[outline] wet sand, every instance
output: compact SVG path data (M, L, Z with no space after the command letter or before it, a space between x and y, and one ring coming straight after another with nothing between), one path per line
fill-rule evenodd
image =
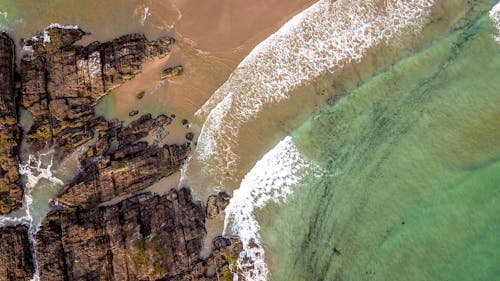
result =
M29 0L20 0L0 7L0 13L6 13L5 19L0 17L0 28L8 30L17 43L22 38L31 37L34 33L53 23L77 25L91 34L77 43L85 45L93 41L107 41L127 33L142 32L150 39L166 35L177 38L177 45L170 57L169 63L181 63L186 66L184 76L168 81L159 87L154 100L160 104L143 102L143 110L169 112L173 111L188 119L228 77L241 60L260 42L280 28L286 21L316 1L310 0L258 0L254 1L234 0L210 0L206 1L186 0L142 0L120 1L116 0L88 1L73 0L42 2L35 4ZM125 109L132 102L125 94L124 100L116 99L118 117L125 117L129 114ZM130 84L116 89L119 93L134 91L139 88L152 85L130 82ZM154 79L148 78L146 82L154 83Z
M153 27L164 26L171 26L177 42L164 67L182 64L185 70L182 76L171 78L158 83L160 70L156 66L144 65L144 73L116 90L115 111L117 117L125 119L134 103L134 99L130 98L132 94L142 90L146 90L146 95L140 106L146 111L156 113L163 113L174 112L183 118L191 119L194 113L229 76L242 59L260 42L274 32L293 16L315 2L308 0L288 1L280 0L266 1L262 0L250 2L241 0L210 1L201 2L184 0L180 1L155 2L148 6L150 15L148 19ZM171 14L173 10L177 11L177 19L170 25L158 14L162 11L171 11L166 14ZM152 31L149 35L161 35Z

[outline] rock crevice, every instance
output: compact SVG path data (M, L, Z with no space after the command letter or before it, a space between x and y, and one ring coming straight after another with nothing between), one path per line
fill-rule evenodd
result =
M38 262L41 280L61 281L90 280L220 280L229 270L231 260L228 255L237 256L241 250L241 244L237 238L219 238L214 241L213 254L204 260L199 257L205 235L205 209L200 202L193 201L189 189L183 188L179 190L172 190L163 196L144 193L125 200L114 205L97 207L88 209L72 208L65 210L54 211L46 217L37 236ZM211 275L209 267L215 266L215 272Z
M33 120L33 125L27 133L28 142L36 147L43 147L47 142L68 150L73 149L91 140L94 134L93 122L94 114L94 108L102 97L109 91L125 82L141 72L143 63L147 60L168 54L175 39L167 37L149 42L143 34L129 34L105 43L95 42L85 47L72 45L87 33L78 28L66 28L58 26L53 26L46 29L44 33L22 42L25 49L31 49L33 53L24 55L20 63L21 83L21 105L31 113Z

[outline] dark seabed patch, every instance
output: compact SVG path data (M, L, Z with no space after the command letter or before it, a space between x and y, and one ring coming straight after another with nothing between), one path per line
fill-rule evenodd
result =
M262 234L271 270L271 280L492 280L500 276L500 238L500 203L500 79L500 46L491 38L495 31L486 14L478 19L434 42L428 47L404 59L368 81L360 87L330 105L324 106L294 132L293 138L302 153L324 169L332 172L332 176L307 179L288 202L279 208L271 207L259 213L262 223Z

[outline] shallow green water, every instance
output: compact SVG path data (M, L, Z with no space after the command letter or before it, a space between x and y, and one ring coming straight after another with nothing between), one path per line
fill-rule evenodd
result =
M320 109L293 133L294 140L303 154L331 173L321 178L310 178L296 188L295 196L280 207L272 206L260 212L263 239L270 266L272 280L498 280L500 274L500 115L500 47L492 39L494 29L485 15L479 19L435 42L428 47L392 66L335 102Z

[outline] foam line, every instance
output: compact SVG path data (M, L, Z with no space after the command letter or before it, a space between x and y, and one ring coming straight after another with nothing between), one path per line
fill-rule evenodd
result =
M225 210L225 233L230 232L239 236L242 241L244 250L240 255L236 264L247 280L262 281L267 280L268 270L265 260L265 252L260 240L259 232L260 228L254 214L254 210L262 208L271 202L279 203L284 201L293 193L293 189L304 177L313 173L320 175L320 169L303 158L290 137L286 136L278 145L263 156L243 179L239 189L235 190L230 203Z
M290 20L282 28L262 42L244 59L228 79L196 113L197 117L205 121L202 127L195 153L197 158L207 163L207 170L214 175L226 173L233 174L239 157L232 150L238 143L239 129L261 111L264 105L276 103L290 98L290 93L294 88L328 72L332 73L349 64L361 61L369 49L382 44L396 44L402 35L419 32L428 21L435 0L389 0L357 1L341 0L335 1L321 0Z
M493 8L490 10L489 15L490 18L494 24L497 30L497 33L493 35L493 39L498 43L500 44L500 2L496 4L495 4Z

